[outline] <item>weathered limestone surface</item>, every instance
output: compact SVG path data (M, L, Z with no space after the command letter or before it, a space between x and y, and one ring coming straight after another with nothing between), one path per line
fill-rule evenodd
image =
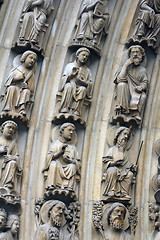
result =
M115 73L121 66L124 53L127 49L126 43L132 36L135 32L135 21L139 14L139 0L108 0L109 13L110 19L108 29L108 35L102 39L102 48L101 57L96 55L91 49L89 68L92 74L93 84L92 101L85 114L86 128L75 122L77 138L76 148L81 160L81 175L78 199L81 205L79 233L79 239L84 240L91 240L102 239L102 235L95 229L92 222L94 201L102 201L102 186L101 181L103 173L103 163L102 158L110 147L114 146L113 141L116 130L119 126L114 125L110 123L110 113L114 92L114 84L113 82ZM65 67L69 62L73 62L74 54L78 48L68 48L75 34L75 26L77 22L77 18L81 5L84 1L74 0L55 1L57 10L50 22L49 31L46 38L48 42L45 48L45 53L43 57L39 55L36 70L36 75L34 103L29 123L27 127L18 122L18 144L19 154L23 171L22 182L18 189L21 193L21 211L20 220L19 239L29 240L34 239L38 226L34 212L35 202L36 198L43 198L45 186L44 177L42 171L45 167L46 162L46 158L51 140L52 129L62 124L62 122L57 123L52 121L55 116L56 95L58 91L61 78ZM155 143L160 137L160 53L159 49L155 52L143 43L147 58L146 67L150 81L148 94L142 124L138 126L133 125L131 130L133 134L131 146L127 151L129 155L131 163L136 164L139 148L143 140L143 145L139 158L136 182L131 195L132 203L138 207L138 222L133 239L140 240L154 239L158 232L153 223L149 218L149 207L150 203L155 204L155 187L153 187L153 178L157 173L158 157L155 151ZM18 53L11 49L18 37L19 27L19 20L25 4L26 0L4 0L0 8L0 87L2 92L5 80L12 68L12 63ZM0 119L0 126L4 121L4 119ZM129 234L122 232L125 236ZM130 127L126 123L125 127Z

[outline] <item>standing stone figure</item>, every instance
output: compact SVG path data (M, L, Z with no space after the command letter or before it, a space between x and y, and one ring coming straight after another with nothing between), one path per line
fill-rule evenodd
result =
M15 214L10 214L8 217L6 226L6 230L7 228L8 230L0 235L0 240L18 240L18 236L20 223L19 216L18 216Z
M84 0L78 18L78 24L75 35L74 40L79 42L79 44L85 43L85 41L88 41L86 45L88 45L88 47L94 47L94 45L99 47L101 42L102 36L107 33L109 20L108 4L108 0Z
M17 125L15 122L11 121L5 121L2 125L1 127L2 131L2 136L0 136L0 156L1 154L0 161L0 186L3 187L7 188L11 190L15 189L16 184L17 182L17 178L20 177L21 173L20 162L18 150L17 141L16 139Z
M41 50L43 46L43 37L45 33L47 30L48 24L46 24L48 18L53 10L53 0L27 0L21 16L20 23L21 21L21 30L19 36L19 38L17 44L19 46L24 46L31 45L31 48L38 50Z
M140 4L140 13L137 19L137 27L134 37L133 35L133 40L138 41L140 41L139 42L144 40L147 41L148 46L153 46L151 47L156 48L159 46L160 40L160 0L142 0Z
M74 62L67 64L62 77L62 85L59 91L62 92L62 97L60 106L59 111L61 113L70 113L79 116L81 115L81 110L85 99L91 99L92 82L91 73L89 69L86 65L86 62L90 54L90 51L86 48L81 48L77 50L76 55L76 59Z
M6 225L7 219L7 214L3 208L0 208L0 240L3 239L3 237L2 239L4 229Z
M9 75L5 83L5 94L4 105L2 111L7 113L11 115L17 114L18 116L19 114L23 117L27 115L30 106L33 102L35 79L35 69L34 67L37 60L37 56L34 52L30 51L27 51L22 54L21 60L21 64L17 67L12 70Z
M42 206L41 213L43 225L39 226L37 229L36 233L35 240L57 240L62 239L60 229L62 225L64 212L65 210L65 205L63 202L55 200L51 200L47 202Z
M131 240L131 236L127 233L125 232L123 228L124 228L124 222L126 215L126 208L123 204L119 203L115 202L117 203L112 204L109 210L107 217L108 224L108 228L104 230L104 232L105 240Z
M141 46L137 45L134 46L131 46L128 51L128 59L122 67L122 68L117 71L114 82L116 85L115 108L114 110L116 114L117 115L112 118L121 118L125 121L129 121L130 119L134 119L138 124L141 122L145 104L147 97L147 91L149 82L147 74L146 68L142 66L142 63L144 59L145 54L144 50Z
M77 182L80 176L80 160L78 157L77 149L76 149L75 145L70 143L72 139L73 134L75 130L75 126L73 124L69 123L65 123L61 125L60 130L60 135L58 139L52 142L47 156L45 169L43 169L44 176L46 179L46 187L53 186L57 188L65 189L71 191L75 191L76 183Z
M125 127L121 127L117 129L115 138L114 139L114 146L110 148L109 149L107 153L103 158L103 161L105 165L106 169L103 175L102 181L104 181L103 190L103 197L104 195L107 199L122 200L128 201L131 199L130 195L131 185L133 181L133 173L135 170L135 165L129 163L127 154L126 150L129 139L131 134L131 130L129 128Z

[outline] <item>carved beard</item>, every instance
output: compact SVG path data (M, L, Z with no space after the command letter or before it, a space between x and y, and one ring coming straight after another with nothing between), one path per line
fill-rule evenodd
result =
M123 147L125 149L127 145L127 140L125 138L121 138L118 142L118 147Z
M137 56L133 58L134 64L135 65L139 65L142 61L142 57L139 57Z
M50 228L48 233L49 235L49 240L59 240L59 230L55 227L51 228Z
M114 228L119 230L122 229L123 229L123 220L117 217L118 218L113 219L115 220L110 219L110 226Z
M57 220L59 219L53 218L52 221L55 226L60 227L62 225L62 221Z

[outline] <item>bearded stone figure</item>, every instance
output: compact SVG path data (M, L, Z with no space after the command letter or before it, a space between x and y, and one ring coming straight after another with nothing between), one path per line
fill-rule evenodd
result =
M17 43L18 46L31 47L31 49L36 49L34 50L41 51L43 48L43 39L44 35L48 28L47 19L49 17L53 10L53 0L27 0L21 16L20 22L21 24L21 29Z
M78 153L75 145L71 143L72 138L75 130L75 126L71 123L65 123L61 125L60 130L60 134L58 139L52 142L47 156L46 162L46 166L43 170L44 176L46 180L46 188L49 187L57 189L62 189L73 192L76 188L76 181L79 181L80 175L80 165L81 167L79 156L78 158Z
M116 84L115 93L115 103L114 110L112 114L112 121L115 122L120 120L120 119L124 121L125 122L134 121L138 124L140 124L141 123L145 105L147 97L147 91L149 82L146 68L142 66L142 63L144 59L145 55L144 49L141 46L137 45L133 45L135 46L131 46L128 50L128 58L127 60L122 67L117 71L114 82Z
M159 46L160 40L160 0L142 0L140 4L140 13L138 17L136 23L137 23L137 27L134 37L133 35L133 40L138 42L145 41L147 42L148 46L153 46L151 47L156 48Z
M15 214L10 214L8 217L7 221L6 226L7 231L6 231L0 235L0 240L18 240L18 236L20 223L19 216Z
M78 17L78 23L75 36L73 42L77 43L79 45L91 47L99 53L100 53L100 47L102 36L107 33L109 20L108 4L108 0L84 0Z
M60 201L55 200L51 200L47 202L42 206L41 213L42 222L43 224L37 228L36 234L35 236L35 240L60 240L64 239L62 233L61 234L61 229L63 221L64 214L65 208L66 208L64 203Z
M125 127L121 127L117 129L116 134L114 140L114 146L109 148L107 154L103 157L103 161L106 169L104 173L102 178L103 184L103 193L104 199L127 201L131 201L130 191L131 193L131 184L133 183L134 177L134 173L136 170L136 165L132 164L129 163L128 159L128 155L126 150L129 139L131 135L131 131L129 128Z
M59 91L62 92L62 97L59 110L60 113L69 114L73 114L77 116L81 116L81 112L83 105L85 99L91 99L92 82L91 73L89 69L86 65L86 63L89 57L90 53L90 51L86 48L81 48L77 50L76 55L76 59L75 61L68 64L67 65L64 71L62 78L62 84L60 87Z
M22 171L20 167L20 161L18 149L16 136L15 136L17 132L17 125L15 122L11 121L6 121L1 125L2 134L0 137L0 182L0 186L6 188L10 190L15 190L17 183L18 178L21 176Z
M28 112L29 112L29 108L33 102L35 79L35 69L34 67L37 60L37 54L31 51L27 51L22 54L21 59L20 58L21 63L18 67L14 68L10 73L5 83L4 105L1 114L7 114L13 116L26 117Z
M104 230L104 235L105 239L103 240L131 240L131 236L127 233L125 232L123 228L124 228L124 220L126 216L126 208L123 204L119 203L115 202L117 203L112 204L110 208L107 216L108 228Z

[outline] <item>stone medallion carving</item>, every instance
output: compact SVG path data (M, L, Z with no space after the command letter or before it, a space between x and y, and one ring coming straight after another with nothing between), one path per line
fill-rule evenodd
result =
M109 17L108 6L108 0L94 1L96 0L84 0L81 7L78 18L75 35L73 40L70 46L84 46L94 50L96 53L100 55L101 49L101 41L104 35L108 34L107 33L109 21L110 15Z
M44 203L39 205L39 211L37 211L38 202L37 204L36 202L36 212L35 212L39 221L39 225L36 232L35 237L36 240L65 240L63 239L69 240L73 239L78 240L79 238L78 228L79 224L80 212L80 205L78 202L74 203L72 203L67 207L62 201L56 200L45 201Z
M133 233L131 235L130 232L131 231L126 231L130 226L130 230L131 230L131 224L132 226L131 220L129 223L129 219L134 218L135 222L134 227L136 227L137 221L137 213L133 214L131 218L130 213L128 210L126 206L121 203L118 202L112 203L105 205L104 206L102 202L95 202L93 206L93 222L94 226L101 236L102 237L97 239L113 240L111 239L120 240L118 239L127 240L132 239L131 236L134 236ZM133 205L132 208L133 210Z

